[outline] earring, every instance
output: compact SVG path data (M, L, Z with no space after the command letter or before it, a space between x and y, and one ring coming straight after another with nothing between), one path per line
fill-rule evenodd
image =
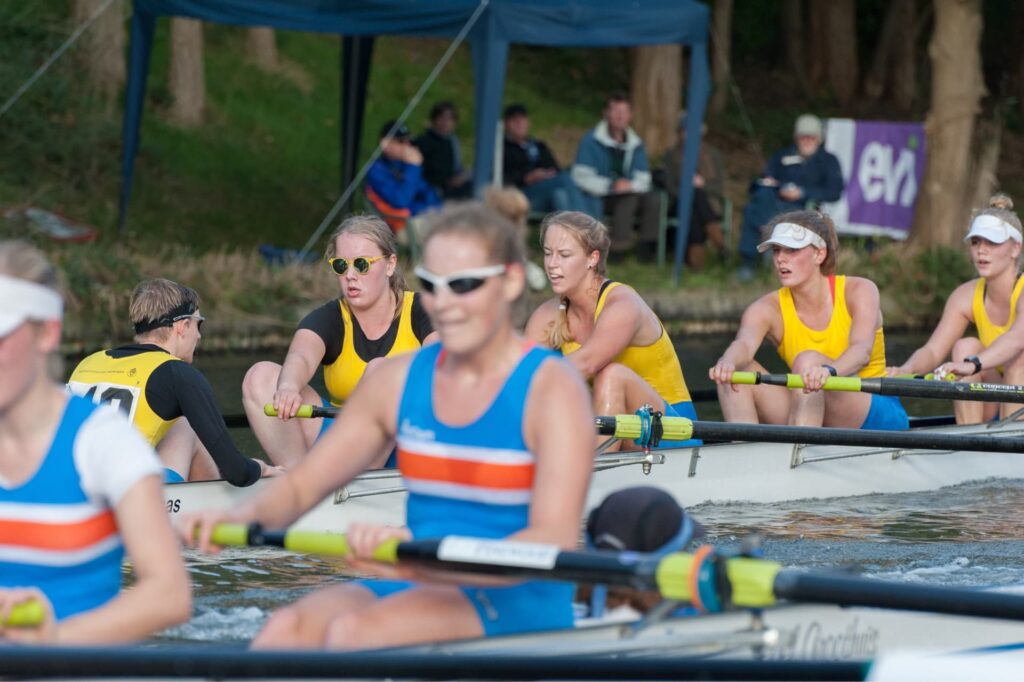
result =
M593 269L593 264L589 264L588 262L587 269L589 270Z

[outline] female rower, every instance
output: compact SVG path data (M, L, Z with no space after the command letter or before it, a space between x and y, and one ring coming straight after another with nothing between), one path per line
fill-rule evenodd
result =
M476 203L446 208L435 219L424 241L424 261L416 271L424 289L423 300L442 342L380 363L371 381L361 382L335 422L298 464L241 506L229 512L211 511L185 517L180 535L191 543L198 526L201 547L210 549L210 532L215 522L258 523L281 529L368 466L391 439L397 437L400 468L408 488L407 529L360 525L348 529L355 556L367 560L373 549L388 538L424 538L454 535L551 543L567 549L576 546L592 462L593 419L585 387L574 369L546 350L534 346L514 331L510 312L524 289L524 248L518 229L498 214ZM572 626L572 585L529 581L516 584L407 568L389 570L365 560L354 567L373 567L380 574L422 581L357 581L327 587L274 614L253 644L260 647L322 647L359 649Z
M546 273L556 296L539 307L530 317L526 329L527 337L549 347L559 349L592 384L594 409L599 414L631 413L646 404L664 410L665 414L697 419L676 351L661 321L636 291L606 277L606 263L610 240L607 228L599 221L581 212L556 212L546 217L540 228ZM682 444L663 442L665 447Z
M993 383L1019 384L1024 382L1024 355L1021 351L1023 331L1016 322L1024 317L1021 298L1024 281L1020 271L1020 256L1022 248L1022 227L1009 196L997 194L990 199L989 208L975 212L965 241L969 243L970 254L979 277L959 286L948 298L941 320L927 343L913 353L902 366L890 369L890 374L913 374L929 372L949 356L955 361L938 367L937 374L951 373L966 380ZM957 423L977 423L990 420L998 413L1004 419L1021 406L1014 404L983 403L975 401L954 401L954 410ZM978 337L964 336L969 322L977 327Z
M265 451L275 464L289 466L296 463L328 425L329 419L292 419L302 403L342 405L360 380L380 359L418 348L436 337L419 295L407 290L403 276L397 265L397 245L391 229L377 216L357 215L345 220L330 237L326 255L328 264L338 280L341 296L315 309L300 322L283 364L260 362L251 367L243 381L243 403L251 427ZM309 384L319 364L323 366L328 399L322 399ZM264 405L269 402L277 409L279 420L264 417ZM373 469L383 466L388 459L389 448L370 464Z
M69 395L48 373L51 355L57 352L61 334L63 302L58 289L56 273L40 252L24 242L0 242L0 541L0 625L13 606L31 599L41 603L45 614L42 626L30 629L0 628L0 638L34 643L99 644L136 640L189 618L191 596L188 578L164 506L161 487L162 469L153 450L115 407L94 405L89 399ZM132 588L121 593L121 565L126 549L136 574Z
M797 211L779 215L770 225L770 237L757 247L762 252L772 249L773 262L783 287L758 299L745 310L735 339L708 374L719 385L718 394L726 421L894 430L909 428L907 416L898 398L860 393L821 392L828 376L880 377L885 375L884 338L878 288L866 278L835 275L838 242L832 218L817 211ZM765 372L754 356L767 336L791 370L803 377L804 391L793 391L778 386L739 386L730 384L734 370Z

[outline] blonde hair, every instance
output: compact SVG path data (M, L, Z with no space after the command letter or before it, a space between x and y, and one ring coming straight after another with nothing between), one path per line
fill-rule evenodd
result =
M484 203L506 217L513 223L520 227L525 229L530 209L529 201L523 192L514 187L499 188L491 186L484 191Z
M607 258L610 245L610 237L608 229L603 223L585 213L572 211L560 211L549 214L542 222L540 236L542 247L547 232L553 225L569 231L588 256L597 250L599 259L593 269L596 275L604 279L607 273ZM567 320L569 302L568 297L563 297L560 302L557 315L546 331L546 344L553 348L560 348L564 343L575 340L569 329Z
M517 264L522 267L525 263L525 245L522 230L500 213L479 201L445 203L444 208L429 219L426 233L423 240L424 248L436 237L444 235L453 235L475 238L483 244L489 258L496 264Z
M1024 233L1024 228L1017 214L1012 210L1014 206L1012 199L1006 193L996 193L990 197L987 208L975 210L971 216L971 221L982 215L991 215L1011 225Z
M828 276L835 274L839 247L837 234L834 222L831 217L821 211L802 210L784 213L775 217L763 230L763 235L770 235L775 226L781 223L792 223L802 226L821 237L825 241L827 253L825 258L819 267L821 274Z
M336 256L336 244L337 238L344 234L349 234L361 236L372 242L386 258L397 255L397 244L394 233L381 217L369 214L354 214L345 219L331 234L325 252L325 257L329 259ZM390 289L395 299L396 305L395 316L399 316L404 293L408 288L401 271L397 266L389 279Z
M200 304L199 294L191 288L163 278L154 278L141 281L132 292L129 308L129 316L133 326L154 322L169 315L176 308L187 306L194 311L198 309ZM165 341L169 338L171 331L170 325L157 327L144 332L136 333L134 337L137 342L145 338L151 338L161 342Z
M0 274L23 280L49 288L63 297L63 289L59 273L42 251L28 242L21 240L0 240ZM59 380L63 373L63 360L58 350L48 357L48 374L55 380Z

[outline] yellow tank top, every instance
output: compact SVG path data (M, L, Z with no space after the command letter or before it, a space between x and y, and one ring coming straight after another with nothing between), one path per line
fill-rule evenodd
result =
M985 278L978 278L976 285L972 305L972 310L974 321L980 340L985 347L989 347L993 342L1007 331L1014 324L1017 303L1024 285L1024 276L1018 276L1011 295L1009 317L1005 325L995 325L988 317L984 303L986 282Z
M612 360L631 369L653 387L657 393L671 405L692 401L686 384L679 360L668 334L662 325L661 335L655 342L647 346L629 346ZM603 289L599 296L594 316L595 323L602 312L608 293L622 284L617 282L609 282ZM581 345L574 341L569 341L561 345L562 355L567 355L579 349Z
M797 314L790 288L784 287L779 289L779 299L784 328L782 342L778 347L778 353L791 369L797 354L807 350L814 350L834 360L844 353L848 347L852 320L847 308L845 297L846 276L835 276L834 281L833 312L828 327L822 330L815 330L804 325ZM857 373L861 378L884 377L886 368L883 330L880 326L876 332L869 362Z
M142 434L145 439L154 447L160 442L177 419L167 421L156 415L146 399L146 385L153 372L164 363L180 359L166 352L153 350L118 358L108 355L108 351L97 352L83 359L71 374L68 385L72 393L90 398L95 402L109 402L128 414L129 419Z
M343 346L338 358L332 363L324 367L324 377L330 400L336 406L340 406L351 395L366 369L367 361L360 358L355 348L353 322L350 309L339 300L344 330ZM406 290L399 315L399 325L393 345L383 357L391 357L407 351L419 348L421 343L412 329L412 308L414 293Z

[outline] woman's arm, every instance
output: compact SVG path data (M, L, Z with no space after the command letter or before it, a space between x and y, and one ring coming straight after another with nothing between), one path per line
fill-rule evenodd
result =
M326 345L319 335L308 329L298 329L294 335L280 372L276 391L273 397L273 404L280 418L285 419L293 417L302 401L301 392L304 387L309 384L326 352Z
M892 376L903 374L921 374L930 372L947 359L956 341L963 336L969 323L973 320L972 301L975 279L957 287L946 302L941 319L927 342L921 347L913 352L902 365L890 368L888 374Z
M632 343L641 330L646 314L649 310L638 294L630 288L620 286L609 292L603 309L596 322L592 333L579 349L567 356L570 361L586 379L590 379L604 368Z
M1001 366L1011 361L1024 351L1024 297L1020 297L1015 310L1015 322L1005 333L1000 336L987 348L977 355L983 369ZM943 365L936 371L940 374L951 373L959 377L968 376L976 373L977 369L973 362L951 362Z
M771 332L777 313L778 307L773 298L778 295L773 292L764 296L753 303L744 311L736 337L709 372L709 378L717 384L731 384L732 374L739 368L745 367L754 360L755 355L764 340ZM734 385L733 390L739 390Z
M55 644L109 644L136 641L172 625L186 621L191 616L191 589L189 579L163 501L161 480L158 476L150 475L142 478L127 490L115 507L117 524L135 575L135 583L99 608L68 618L57 625Z
M556 297L544 302L532 313L525 327L525 335L530 341L546 347L550 347L548 340L547 332L558 314L560 302Z

